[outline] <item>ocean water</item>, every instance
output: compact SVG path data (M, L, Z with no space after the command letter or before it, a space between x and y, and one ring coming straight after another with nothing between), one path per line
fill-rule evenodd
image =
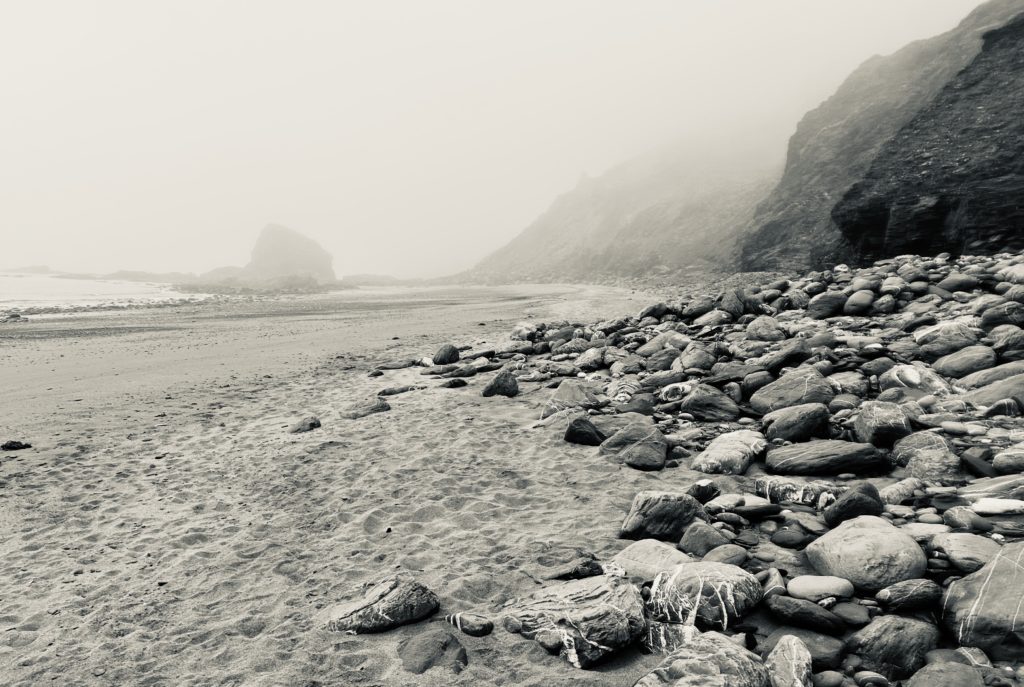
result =
M92 279L71 278L47 274L0 273L0 312L16 310L27 314L150 305L183 301L200 301L210 297L205 294L194 294L175 291L168 284Z

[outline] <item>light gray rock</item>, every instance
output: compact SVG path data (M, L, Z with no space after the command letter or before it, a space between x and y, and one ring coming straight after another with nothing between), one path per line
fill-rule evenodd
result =
M648 605L651 616L657 620L693 624L697 622L725 630L754 608L761 600L763 590L757 578L735 565L713 562L694 562L680 565L673 569L659 573L652 583Z
M399 575L390 577L366 590L361 599L332 606L321 612L318 617L319 623L330 631L358 634L381 632L423 619L437 611L439 602L435 594L411 577Z
M691 469L710 474L726 474L739 475L745 473L751 464L763 455L768 445L764 436L759 432L751 430L739 430L718 436L696 457L691 465Z
M922 577L927 565L926 555L914 539L882 518L873 516L861 516L844 522L836 528L809 544L804 551L808 560L819 574L839 577L849 580L858 589L875 592L899 581Z
M654 539L643 539L630 544L624 549L611 558L608 563L615 568L622 570L624 574L633 579L643 581L653 580L660 572L672 569L681 564L692 562L691 557L674 546Z
M827 405L833 398L835 393L831 385L816 369L809 367L802 367L785 374L777 380L757 390L750 399L750 405L755 412L765 414L784 408L809 403L822 403Z
M775 474L790 475L832 475L846 473L864 474L878 470L886 465L886 459L874 446L838 440L820 440L780 447L769 450L766 461L768 469Z
M807 647L800 639L793 635L785 635L778 642L768 655L765 662L769 677L771 687L812 687L812 657Z
M684 646L671 654L655 669L635 682L633 687L768 687L768 673L760 657L733 642L726 636L716 632L705 632L695 637Z

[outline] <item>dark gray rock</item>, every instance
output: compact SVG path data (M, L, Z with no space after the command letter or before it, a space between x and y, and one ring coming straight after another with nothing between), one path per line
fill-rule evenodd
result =
M459 673L469 662L466 651L456 637L442 627L433 627L417 634L399 644L398 651L404 670L416 674L421 674L434 667L448 667L455 673Z
M687 526L696 518L708 519L701 504L694 498L686 494L656 491L640 491L634 498L629 511L620 528L620 537L634 539L650 538L674 542L679 541Z
M751 408L756 412L766 414L779 409L810 403L828 404L836 394L828 382L815 368L806 367L794 370L784 375L774 382L757 390L750 399Z
M740 411L736 403L728 396L716 388L705 384L699 384L683 400L680 406L680 411L692 414L697 420L713 422L733 421L739 417Z
M876 471L886 465L885 457L871 444L861 444L837 440L821 440L770 449L766 461L768 469L776 474L791 475L833 475L845 473L863 474Z
M907 678L925 665L925 654L936 648L939 637L938 628L933 624L919 620L892 615L885 615L877 618L868 625L854 633L847 641L847 649L861 658L865 669L876 671L890 678Z
M435 354L432 361L435 365L446 365L453 364L459 361L460 357L459 351L453 344L443 344Z
M782 624L809 629L831 635L842 635L846 629L845 623L835 614L816 603L779 594L770 596L765 599L765 604L769 610Z
M564 436L564 440L570 443L593 446L598 446L608 438L586 417L577 417L572 420L567 427Z
M806 441L812 438L827 438L830 415L828 408L823 403L808 403L785 408L771 412L764 416L762 420L762 429L769 441L779 440L797 442Z
M507 369L503 369L493 378L488 383L483 390L481 395L485 397L491 397L497 395L512 397L516 396L519 392L518 382L513 372Z
M879 401L867 401L860 406L858 415L854 425L854 430L859 441L881 447L890 447L898 440L908 435L913 431L908 418L906 414L898 404Z

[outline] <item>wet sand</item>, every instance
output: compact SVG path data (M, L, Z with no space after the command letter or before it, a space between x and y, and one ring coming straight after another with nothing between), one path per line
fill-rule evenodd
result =
M366 377L380 361L431 355L442 342L481 347L499 342L521 318L592 320L639 311L654 296L605 287L520 287L308 297L43 319L0 328L0 438L30 441L34 449L0 454L0 665L6 684L130 685L627 685L658 660L628 654L594 671L581 672L500 627L488 638L461 637L471 663L459 676L439 667L417 677L402 670L396 645L422 628L412 625L382 635L350 636L326 632L312 622L318 610L397 570L410 571L440 596L443 613L472 610L499 619L503 602L538 589L545 566L565 562L581 547L606 556L624 547L615 534L635 491L685 482L687 470L646 473L616 466L562 440L562 426L531 428L551 390L528 383L516 399L479 397L488 374L463 389L439 389L416 368ZM352 402L404 383L429 387L390 398L392 411L357 420L342 420L339 412ZM311 413L321 417L323 428L306 434L288 434L287 425Z

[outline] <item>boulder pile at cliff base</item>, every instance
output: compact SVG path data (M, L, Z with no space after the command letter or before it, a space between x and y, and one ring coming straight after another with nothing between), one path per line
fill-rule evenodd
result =
M542 425L564 431L565 441L592 447L593 457L644 471L689 469L695 477L674 490L637 492L617 527L625 547L607 561L584 556L528 598L512 600L501 609L444 608L454 628L501 643L515 632L565 660L567 671L590 668L630 646L665 656L636 686L820 687L906 685L917 687L1024 685L1024 255L943 256L902 256L856 270L843 265L791 279L651 305L635 316L592 323L519 324L505 345L483 352L448 345L425 359L383 365L382 370L423 365L423 376L446 380L485 376L485 382L447 393L484 393L492 404L511 403L516 395L546 387ZM325 612L325 627L351 632L374 632L421 620L438 610L437 598L411 577L401 576L379 582L360 600ZM474 653L451 649L453 635L441 633L433 653L472 662Z

